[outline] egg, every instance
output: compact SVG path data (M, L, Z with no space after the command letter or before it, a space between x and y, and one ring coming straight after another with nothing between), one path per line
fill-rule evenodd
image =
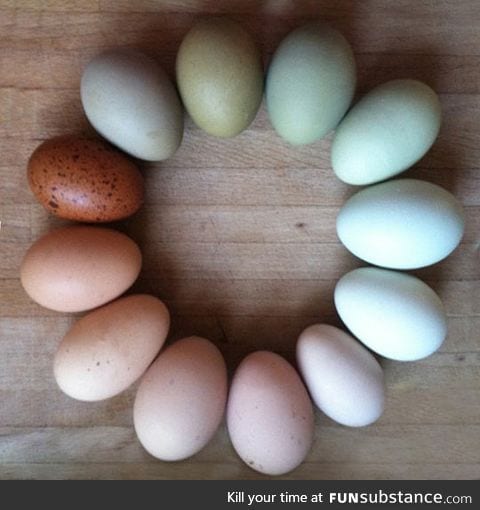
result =
M260 53L251 36L237 23L226 18L209 17L200 20L192 27L182 42L176 60L176 75L180 94L186 109L197 126L213 136L222 137L233 137L247 128L254 119L261 102L263 91L263 73Z
M177 461L192 456L203 448L211 440L223 418L227 395L227 372L223 357L215 345L206 339L198 337L190 337L175 342L162 353L148 370L140 384L135 398L133 414L135 430L139 440L145 449L153 456L166 461Z
M228 399L226 417L229 436L236 451L243 461L254 470L270 475L282 475L296 468L305 458L312 444L314 431L314 420L312 404L305 388L299 376L292 366L282 357L272 352L258 351L249 355L241 362L234 375Z
M80 91L82 104L86 115L91 123L98 132L112 143L131 155L144 160L153 161L165 160L173 155L180 145L183 134L183 111L176 90L167 75L154 59L136 50L130 49L117 49L102 53L89 62L82 75Z
M384 357L400 361L415 361L429 356L441 346L447 334L447 320L441 300L431 288L419 279L411 275L390 270L370 267L355 269L343 276L338 282L334 291L334 300L336 308L342 320L351 332L370 349Z
M65 227L51 231L36 241L26 253L21 264L20 272L21 282L26 293L37 303L47 308L62 312L80 312L100 306L119 296L131 286L140 272L142 259L141 253L136 243L123 233L110 229L82 225Z
M418 161L431 147L438 135L441 121L441 106L437 95L428 85L415 80L392 80L376 87L361 99L348 113L337 128L331 150L332 167L338 178L347 183L355 185L371 184L386 179L402 172Z
M294 145L308 144L320 139L336 127L346 112L353 98L356 82L356 70L354 56L351 48L341 33L322 22L315 21L300 27L290 33L281 43L275 52L267 74L266 91L266 103L271 123L278 134L288 142Z
M54 373L57 384L64 393L73 398L83 401L98 401L112 397L122 392L141 377L160 350L167 336L170 322L168 310L160 300L150 295L131 295L117 300L91 312L76 322L64 337L56 352L54 360Z
M357 193L344 204L337 218L337 233L344 246L358 257L372 264L395 269L412 269L431 265L447 257L460 243L464 230L464 218L461 205L453 195L439 186L424 181L412 179L401 179L378 184L367 188Z
M103 141L75 136L61 136L43 142L34 152L28 161L28 181L31 189L39 202L50 212L61 218L84 222L109 222L123 219L135 213L143 203L144 188L142 175L132 161Z
M298 366L314 403L330 418L344 425L355 427L366 426L376 421L383 413L385 396L383 370L373 355L351 336L338 328L325 324L315 324L304 330L297 341L296 350Z

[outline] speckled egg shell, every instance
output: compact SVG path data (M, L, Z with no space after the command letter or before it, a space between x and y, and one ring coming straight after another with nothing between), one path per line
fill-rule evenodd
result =
M31 190L42 205L50 212L61 218L85 222L109 222L119 220L132 215L139 209L143 202L144 185L142 176L135 164L108 144L100 140L84 138L76 136L62 136L45 141L33 153L28 164L28 179Z
M125 390L143 374L160 350L167 336L170 322L169 313L163 302L153 296L140 294L124 297L95 310L78 320L67 333L57 349L54 362L54 373L57 383L62 391L72 398L83 401L97 401L112 397Z

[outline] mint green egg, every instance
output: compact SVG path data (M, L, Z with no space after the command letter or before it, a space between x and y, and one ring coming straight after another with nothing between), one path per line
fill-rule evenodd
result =
M376 87L366 95L352 108L339 125L336 131L332 146L331 155L332 167L338 178L347 183L355 185L366 185L387 179L406 170L423 157L437 138L441 122L441 106L437 95L428 85L415 80L393 80Z
M291 32L281 43L274 54L267 74L266 91L266 101L268 113L272 124L277 133L285 140L294 145L308 144L320 139L336 127L346 112L353 98L356 82L356 71L353 51L341 33L322 22L317 21L302 26Z

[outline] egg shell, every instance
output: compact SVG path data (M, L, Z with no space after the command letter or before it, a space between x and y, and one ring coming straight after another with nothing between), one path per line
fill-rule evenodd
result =
M344 246L358 257L372 264L395 269L412 269L431 265L447 257L459 244L464 232L464 217L461 205L453 195L439 186L423 181L412 179L401 179L378 184L367 188L357 193L344 204L337 218L337 233Z
M145 372L160 350L167 336L170 322L169 312L161 300L149 295L131 295L117 300L91 312L76 322L68 332L58 347L54 361L54 373L56 381L61 390L69 396L82 401L99 401L115 396L129 387Z
M36 241L25 254L20 269L21 282L28 295L39 304L47 308L62 312L80 312L100 306L118 297L132 285L140 272L142 259L140 250L135 242L123 233L110 229L82 225L65 227L51 231Z
M30 157L28 165L28 179L30 187L39 202L50 212L61 218L85 222L109 222L123 219L135 213L142 206L144 189L143 178L135 164L104 141L74 136L61 136L43 142Z
M437 350L445 339L447 332L447 321L441 300L433 290L418 278L404 273L378 268L359 268L348 273L339 280L334 291L334 300L336 308L342 320L351 332L370 349L384 357L400 361L413 361L427 357Z
M237 368L232 382L227 405L227 426L231 441L237 453L248 466L262 473L270 475L282 475L294 469L304 460L312 444L314 431L314 420L312 404L305 388L298 374L286 360L277 354L266 351L257 351L247 356Z
M131 155L144 160L153 161L165 160L173 155L180 145L183 134L183 111L176 90L164 70L150 57L136 50L130 49L117 49L102 53L89 62L82 75L80 92L83 107L89 120L97 131L112 143Z
M275 52L267 74L266 91L266 102L270 120L277 133L284 139L294 145L308 144L320 139L336 127L346 112L353 98L356 82L356 70L354 56L351 48L341 33L322 22L316 21L300 27L290 33L281 43Z
M347 183L355 185L371 184L386 179L402 172L418 161L429 149L437 137L441 122L441 107L438 97L434 91L424 83L414 80L392 80L376 87L358 101L337 127L331 150L331 158L333 169L338 178Z
M213 437L223 417L227 395L227 374L225 362L222 355L216 346L208 340L198 337L190 337L175 342L162 353L149 369L140 383L135 400L133 413L135 430L142 445L151 455L166 461L175 461L184 459L193 455L202 449Z
M382 368L373 355L351 336L338 328L325 324L315 324L304 330L297 341L296 352L299 369L314 402L327 416L341 424L354 427L366 426L376 421L382 414L384 407L384 377Z
M226 18L208 17L200 20L192 27L182 42L176 60L176 72L179 91L186 109L197 126L213 136L222 137L233 137L247 128L254 119L261 102L263 91L263 72L260 52L251 36L236 22Z

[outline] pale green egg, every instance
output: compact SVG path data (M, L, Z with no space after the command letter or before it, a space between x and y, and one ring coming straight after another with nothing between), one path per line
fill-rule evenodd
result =
M364 185L377 182L403 172L419 160L427 152L434 142L439 132L441 120L441 107L438 97L434 91L424 83L414 80L392 80L373 89L356 104L345 117L336 130L331 153L333 169L338 178L347 183L357 185Z
M266 102L271 123L278 134L288 142L294 145L308 144L320 139L336 127L346 112L353 98L356 81L356 72L353 52L343 35L324 23L316 21L300 27L289 34L281 43L274 55L268 71L266 87Z

